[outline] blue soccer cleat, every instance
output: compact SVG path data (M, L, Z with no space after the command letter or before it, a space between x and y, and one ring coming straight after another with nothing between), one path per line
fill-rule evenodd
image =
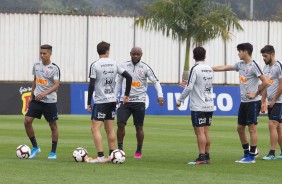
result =
M248 163L246 164L251 163L255 163L256 161L255 162L255 157L254 156L250 156L238 162L239 163Z
M37 154L39 154L41 151L42 150L38 147L34 147L31 152L30 156L28 157L31 159L35 158Z
M244 156L238 160L234 161L238 163L249 157L249 154L244 154Z
M49 156L48 155L48 159L56 159L57 157L56 158L56 153L55 152L51 152Z

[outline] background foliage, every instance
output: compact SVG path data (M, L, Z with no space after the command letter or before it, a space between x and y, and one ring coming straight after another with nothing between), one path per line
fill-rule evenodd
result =
M41 12L48 13L81 14L102 15L125 16L136 16L145 15L144 6L155 1L156 0L78 0L13 0L0 0L0 12L8 12L31 13L36 13ZM282 4L281 0L254 0L254 20L282 20ZM250 15L250 0L212 0L220 3L229 3L234 11L237 15L239 19L249 19Z

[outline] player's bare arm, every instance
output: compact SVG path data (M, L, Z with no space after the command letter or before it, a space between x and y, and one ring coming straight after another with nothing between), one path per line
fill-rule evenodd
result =
M231 65L228 65L224 66L216 66L212 67L213 71L217 72L224 71L229 71L233 70L232 66Z

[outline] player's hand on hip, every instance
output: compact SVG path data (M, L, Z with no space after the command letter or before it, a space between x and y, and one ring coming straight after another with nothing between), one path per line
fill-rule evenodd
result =
M43 93L39 93L39 94L35 96L35 100L39 101L43 99L45 96L45 94Z
M256 97L256 92L250 92L252 93L247 93L247 97L250 99L252 99Z
M158 102L160 106L163 106L164 104L164 98L162 97L158 97Z
M123 104L127 103L129 101L129 97L128 96L124 96L123 99Z
M87 105L87 110L90 112L92 112L92 106L91 105Z

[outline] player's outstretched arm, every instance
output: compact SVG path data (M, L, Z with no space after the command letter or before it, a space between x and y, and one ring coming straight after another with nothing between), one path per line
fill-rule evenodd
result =
M223 66L214 66L212 67L213 71L217 72L224 71L229 71L233 70L233 67L230 65L227 65Z

